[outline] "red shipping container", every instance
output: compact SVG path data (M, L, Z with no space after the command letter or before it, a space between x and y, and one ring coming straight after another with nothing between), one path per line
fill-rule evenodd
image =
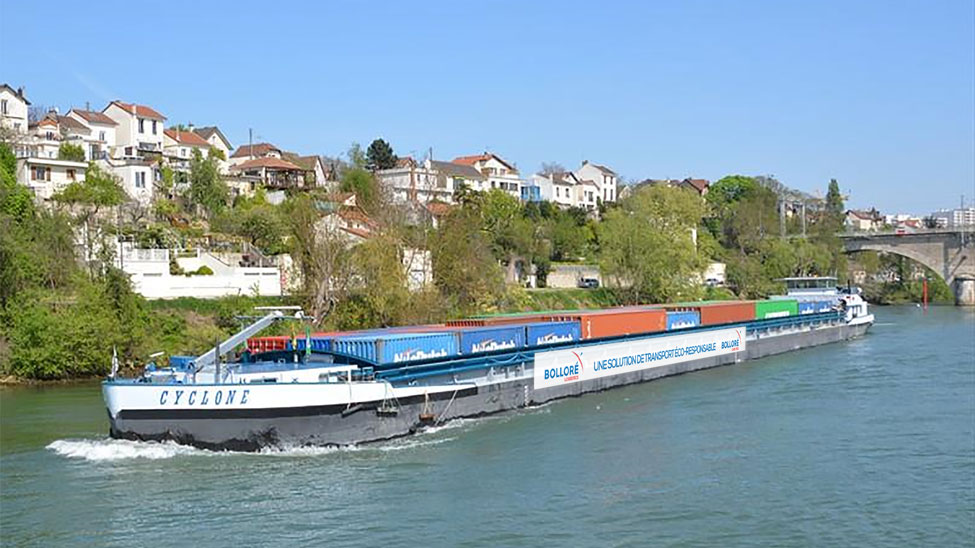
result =
M682 310L699 311L701 319L701 325L717 325L731 323L751 321L755 319L755 301L727 301L695 305L688 304L670 305L664 305L664 309L673 311Z
M260 337L252 337L247 340L247 348L252 354L257 353L273 351L282 351L287 349L287 345L291 338L290 336L264 336Z
M579 321L582 339L593 339L659 332L666 330L666 311L662 309L645 309L633 307L611 309L596 311L542 317L543 321Z

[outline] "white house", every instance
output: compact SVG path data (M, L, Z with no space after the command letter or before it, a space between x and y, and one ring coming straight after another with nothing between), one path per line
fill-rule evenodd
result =
M141 157L144 153L163 153L163 137L165 117L153 108L143 105L113 101L101 112L118 124L116 128L116 147L121 150L112 155L115 158Z
M31 157L17 158L17 181L28 187L38 200L49 200L57 192L74 182L79 182L84 179L87 166L85 162L66 161L55 158Z
M208 142L210 146L221 151L225 159L218 162L218 166L221 173L227 173L230 165L229 160L233 148L230 142L218 127L214 126L195 128L194 132Z
M410 158L401 158L395 168L381 170L377 173L380 183L392 196L394 200L401 203L414 202L425 204L433 202L453 203L454 192L463 186L476 190L484 189L488 178L472 166L448 162L444 162L427 159L421 164Z
M565 172L563 173L554 173L550 175L537 174L532 176L533 183L540 188L541 200L549 201L565 208L578 206L585 207L577 201L579 193L576 188L583 183L571 172Z
M88 129L88 134L83 138L85 151L87 160L101 160L108 156L116 145L115 133L118 123L101 112L71 108L65 117L78 122Z
M494 188L505 191L517 198L521 199L521 188L524 182L520 177L517 169L511 164L494 154L486 152L480 155L466 156L455 158L452 163L460 165L471 166L483 175L486 179L475 190L483 191Z
M116 122L115 135L115 146L104 158L103 163L109 171L120 178L123 189L134 199L145 205L152 201L155 184L161 180L161 172L158 164L163 152L165 116L149 106L113 101L101 113Z
M28 108L31 103L26 98L22 87L16 89L5 83L0 84L0 127L8 129L20 134L26 133L28 129Z
M607 202L615 202L618 196L617 193L619 182L617 174L606 166L591 163L587 160L582 162L581 167L574 172L577 178L582 181L591 181L595 183L596 187L596 197L598 201Z
M163 153L170 166L179 171L188 172L194 151L198 150L204 158L208 157L211 144L195 132L173 128L164 130Z

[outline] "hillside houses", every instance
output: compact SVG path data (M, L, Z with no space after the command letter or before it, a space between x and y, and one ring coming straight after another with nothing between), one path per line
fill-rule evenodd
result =
M260 186L272 189L307 188L335 178L320 156L286 153L267 143L241 147L234 151L232 143L218 127L166 127L168 117L154 106L118 100L109 102L101 111L71 107L64 116L53 110L34 122L30 122L30 102L22 89L0 83L0 124L4 140L10 143L18 160L17 180L33 191L37 200L47 200L70 182L83 180L89 162L95 162L106 171L118 178L122 187L132 200L147 205L152 201L163 177L163 168L168 167L177 174L177 180L186 180L195 150L206 158L217 149L217 167L236 194L251 194ZM67 143L80 146L84 153L84 163L58 159L61 146Z

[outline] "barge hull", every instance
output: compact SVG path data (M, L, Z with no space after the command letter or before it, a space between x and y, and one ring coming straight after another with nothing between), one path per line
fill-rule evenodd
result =
M520 370L511 367L487 382L461 384L455 389L428 395L403 398L396 402L394 411L386 407L388 402L374 401L355 404L275 409L245 416L208 416L206 412L187 414L172 413L156 416L122 411L115 417L109 416L112 438L161 441L169 440L206 449L252 451L265 447L320 446L342 446L390 439L410 434L430 423L429 414L438 423L457 418L476 417L539 404L554 400L699 370L707 369L859 337L866 333L870 323L860 324L840 324L778 332L759 332L748 340L744 350L725 355L702 358L551 387L535 389L530 363ZM445 376L438 380L446 384L454 382L455 376Z

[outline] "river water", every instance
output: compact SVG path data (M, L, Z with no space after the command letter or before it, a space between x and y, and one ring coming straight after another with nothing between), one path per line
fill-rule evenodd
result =
M389 443L349 449L300 449L259 454L215 453L171 445L108 440L106 419L97 385L0 390L0 540L4 546L106 546L413 545L432 546L861 545L946 546L975 545L975 311L956 308L875 308L878 324L862 339L622 388L493 417L449 423L439 429Z

